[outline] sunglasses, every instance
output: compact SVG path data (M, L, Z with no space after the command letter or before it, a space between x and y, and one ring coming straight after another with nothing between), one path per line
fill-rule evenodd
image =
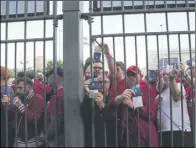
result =
M127 73L127 77L135 77L136 75L136 73L129 71Z
M92 67L95 69L102 70L102 67Z

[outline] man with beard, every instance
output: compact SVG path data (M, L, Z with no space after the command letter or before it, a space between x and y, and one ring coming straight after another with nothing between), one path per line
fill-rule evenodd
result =
M27 78L21 78L17 80L15 88L16 93L14 98L13 100L13 104L17 110L17 116L18 118L16 119L18 123L16 124L18 125L17 132L17 138L15 141L14 147L40 147L44 146L44 137L43 132L44 120L44 100L42 96L38 94L36 94L33 90L33 83L31 79ZM27 132L25 129L25 124L27 124ZM27 122L25 122L25 115L27 118Z

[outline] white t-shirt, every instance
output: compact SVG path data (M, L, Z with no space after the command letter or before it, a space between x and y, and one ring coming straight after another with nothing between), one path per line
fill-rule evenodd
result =
M170 88L168 88L161 93L162 100L161 105L161 110L160 112L160 108L157 113L157 117L158 123L159 131L171 131L170 124L171 126L170 108ZM173 101L172 95L171 94L172 104L172 121L173 131L182 131L182 113L181 100L180 100L177 102ZM191 131L189 115L188 114L187 103L185 97L185 90L183 86L182 85L183 105L183 109L184 127L184 131ZM177 87L180 91L181 89L181 83L177 83ZM161 115L161 120L160 118Z

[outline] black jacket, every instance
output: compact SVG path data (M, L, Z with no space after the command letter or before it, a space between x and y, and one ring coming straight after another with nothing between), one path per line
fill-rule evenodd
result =
M95 147L105 147L105 141L107 138L107 146L114 147L115 145L115 119L113 115L115 108L114 108L107 104L109 98L110 97L106 96L105 107L102 109L101 109L97 106L95 101L94 101L86 95L85 95L83 99L83 101L81 105L81 115L83 119L84 127L85 147L92 147L93 145L93 136L92 132L93 126L91 125L94 125L95 137ZM105 133L106 131L106 135L105 137Z

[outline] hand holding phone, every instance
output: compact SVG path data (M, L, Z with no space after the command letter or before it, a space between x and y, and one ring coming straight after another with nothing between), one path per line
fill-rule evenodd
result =
M96 96L98 92L98 82L96 80L95 78L95 80L91 80L89 87L89 97L94 99Z
M133 98L133 107L136 108L143 107L143 101L142 96L141 89L139 85L135 85L131 87L131 90L134 91L135 94Z
M136 96L141 96L141 90L139 85L135 85L131 87L131 90L136 94L133 96L138 97Z

